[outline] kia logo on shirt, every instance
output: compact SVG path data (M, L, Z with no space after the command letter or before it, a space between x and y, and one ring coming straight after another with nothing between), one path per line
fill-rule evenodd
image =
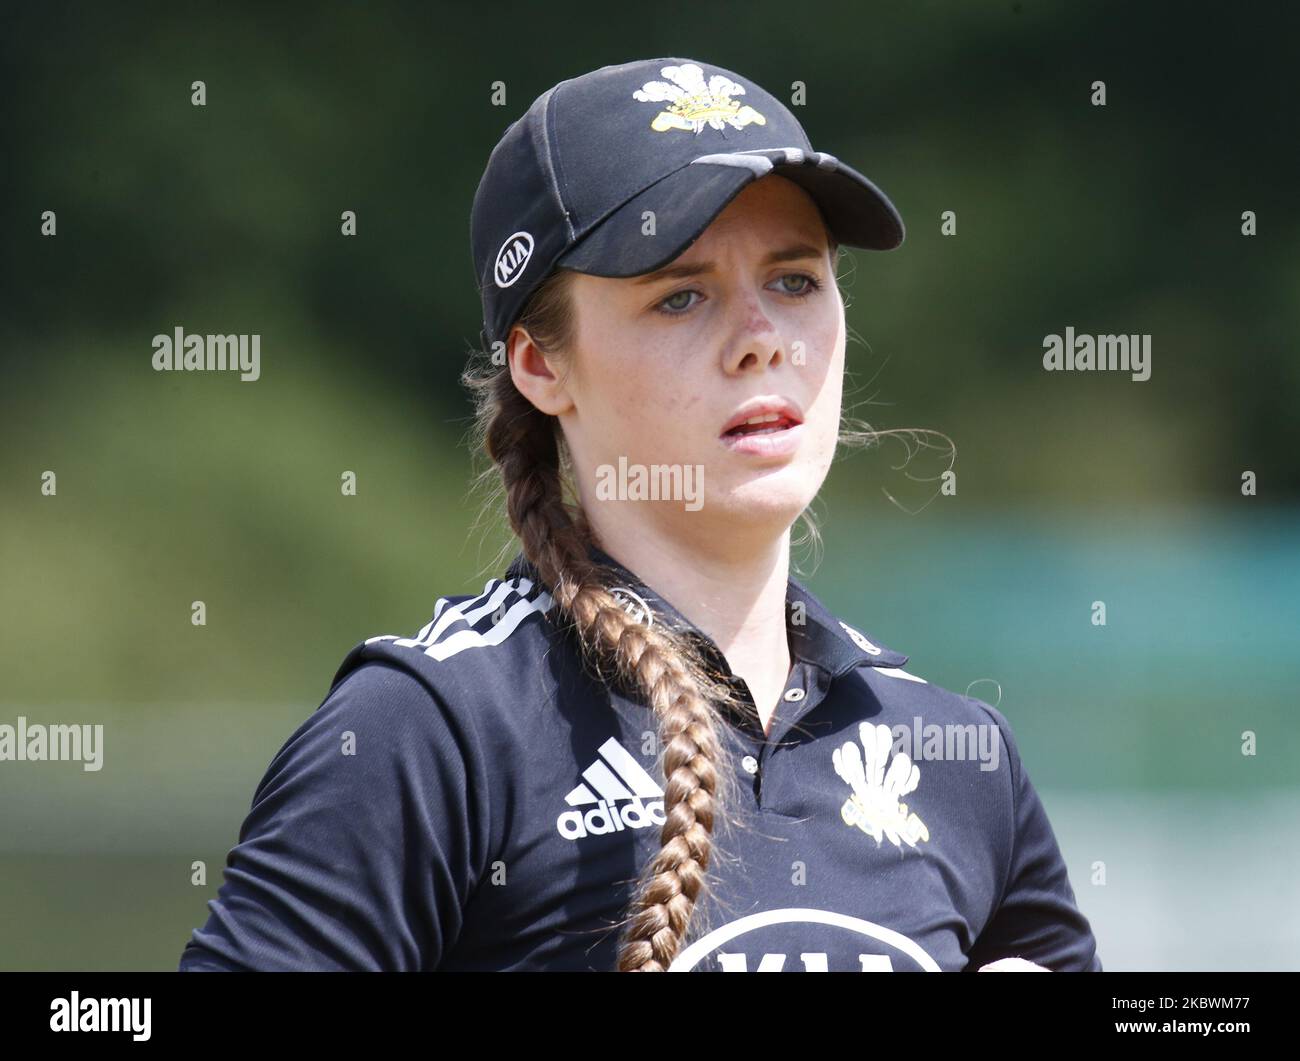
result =
M832 911L804 908L785 908L749 915L713 930L683 950L670 966L669 972L704 971L766 972L775 971L852 971L875 972L912 971L940 972L940 965L909 937L871 922Z

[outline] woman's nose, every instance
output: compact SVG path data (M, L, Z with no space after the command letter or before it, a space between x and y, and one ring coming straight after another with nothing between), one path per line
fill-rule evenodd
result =
M765 311L761 301L756 295L751 294L741 298L735 310L737 322L735 326L728 355L728 367L731 372L779 364L783 356L783 340L781 334Z

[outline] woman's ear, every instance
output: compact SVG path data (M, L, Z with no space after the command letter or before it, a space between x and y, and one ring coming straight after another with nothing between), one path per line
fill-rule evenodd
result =
M517 325L507 338L509 367L516 389L545 414L557 416L572 409L574 405L567 388L565 379L555 372L558 363L547 357L523 327Z

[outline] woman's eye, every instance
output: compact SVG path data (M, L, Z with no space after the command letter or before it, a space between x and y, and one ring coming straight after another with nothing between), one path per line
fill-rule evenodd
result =
M682 299L700 293L692 289L686 289L672 294L663 299L658 305L659 310L670 315L679 314L690 308L693 303L679 301Z
M797 297L806 297L821 289L823 284L810 274L796 273L782 275L779 281L782 285L784 293ZM803 281L796 290L791 290L785 283L790 280Z
M781 285L780 292L795 300L806 298L823 289L824 284L813 275L804 273L791 273L782 275L776 282ZM670 316L685 315L696 303L690 299L694 296L701 296L700 292L694 289L684 289L667 296L657 304L656 309L662 314ZM795 287L789 286L788 281L795 281Z

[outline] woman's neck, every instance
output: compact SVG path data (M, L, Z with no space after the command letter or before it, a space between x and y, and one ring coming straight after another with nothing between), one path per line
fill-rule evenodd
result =
M756 553L699 550L694 544L661 539L645 534L624 536L612 541L601 535L600 547L675 607L688 620L713 640L727 660L734 674L746 681L765 733L783 692L792 666L787 633L786 603L789 574L789 530L767 549Z

